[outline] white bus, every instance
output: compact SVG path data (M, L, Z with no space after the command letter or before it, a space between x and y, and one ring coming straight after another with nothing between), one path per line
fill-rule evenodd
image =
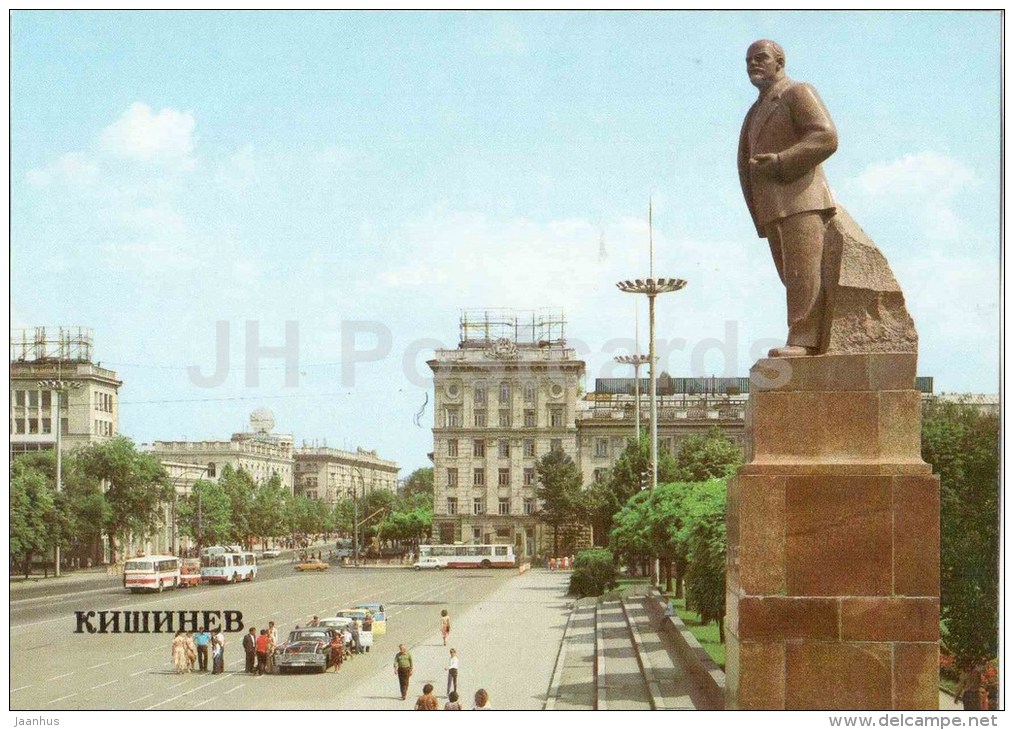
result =
M174 556L158 555L142 556L126 560L124 565L123 580L123 587L132 592L147 590L161 592L165 589L174 589L180 584L180 560Z
M242 581L251 581L256 577L257 571L256 555L252 552L244 551L237 546L212 546L202 550L200 571L202 580L208 582L236 583Z
M475 544L477 545L423 545L419 547L420 558L433 557L449 568L492 567L516 567L513 545L505 545Z

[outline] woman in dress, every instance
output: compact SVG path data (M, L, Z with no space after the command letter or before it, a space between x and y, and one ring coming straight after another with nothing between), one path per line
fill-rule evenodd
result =
M451 629L450 618L447 609L441 610L440 630L444 645L447 646L447 639Z
M175 673L183 673L187 671L188 662L187 659L187 641L183 631L177 631L171 645L171 658Z
M334 635L329 645L330 653L330 661L336 674L341 669L344 656L344 639L341 631L337 631Z

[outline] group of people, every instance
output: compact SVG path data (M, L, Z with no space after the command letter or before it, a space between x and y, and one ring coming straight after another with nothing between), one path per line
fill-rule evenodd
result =
M562 569L564 570L569 569L573 566L574 556L564 556L562 557L552 557L548 558L548 566L550 570Z
M438 700L433 693L434 689L432 684L426 683L423 688L423 694L417 700L414 710L439 710ZM474 695L473 710L492 710L488 692L484 689L478 689ZM463 710L457 691L451 691L448 695L448 699L442 710Z
M259 635L255 627L251 627L242 642L245 655L245 672L260 675L273 672L273 657L277 641L277 629L273 621L269 621L268 628L260 630Z
M206 629L202 629L198 632L182 631L177 631L171 645L171 659L175 673L185 673L194 672L196 663L199 672L206 672L208 668L209 651L212 659L212 673L222 673L224 669L224 654L225 638L220 628L213 634Z

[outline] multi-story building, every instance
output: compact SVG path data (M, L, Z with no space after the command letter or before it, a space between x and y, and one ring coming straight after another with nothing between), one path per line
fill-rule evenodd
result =
M294 452L295 493L311 498L321 498L331 505L350 496L363 496L371 492L380 490L393 492L397 491L399 466L396 462L380 458L376 451L357 448L355 452L321 446L303 445Z
M206 479L217 480L226 465L245 470L258 482L266 481L277 474L285 488L292 494L294 486L293 438L291 434L273 433L274 417L268 409L257 409L250 417L252 431L248 432L234 433L228 441L216 440L194 441L156 441L144 448L163 462L198 465L205 468Z
M433 539L440 542L511 543L519 555L533 555L543 536L533 514L536 510L536 462L551 449L560 449L577 461L577 399L586 366L565 343L563 317L537 313L522 318L519 313L489 312L464 312L461 319L459 346L455 349L439 349L428 364L434 374L434 502Z
M29 451L47 450L55 447L57 423L61 431L62 449L68 451L83 445L112 438L118 434L119 389L122 384L116 373L92 361L93 335L90 329L80 327L38 328L11 331L10 341L10 452L12 456ZM61 392L58 399L54 387L61 383ZM58 400L60 413L55 413Z

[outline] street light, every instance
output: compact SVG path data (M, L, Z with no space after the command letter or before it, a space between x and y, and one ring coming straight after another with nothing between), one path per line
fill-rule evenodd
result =
M639 369L641 365L650 361L647 355L636 354L638 355L624 355L613 357L617 363L633 365L635 369L635 442L639 444L640 438L640 414Z
M358 540L359 536L359 516L358 503L359 499L354 480L351 480L352 485L351 492L354 504L354 522L353 545L353 565L358 568L359 546ZM361 467L350 465L350 473L353 469L358 475L363 489L363 495L365 498L365 479Z
M56 493L62 492L62 429L61 394L73 390L82 388L82 383L75 381L65 381L61 379L38 380L38 388L52 391L56 399L53 408L55 416L56 442ZM61 554L59 541L60 537L57 524L57 534L54 547L54 562L55 576L60 577Z

